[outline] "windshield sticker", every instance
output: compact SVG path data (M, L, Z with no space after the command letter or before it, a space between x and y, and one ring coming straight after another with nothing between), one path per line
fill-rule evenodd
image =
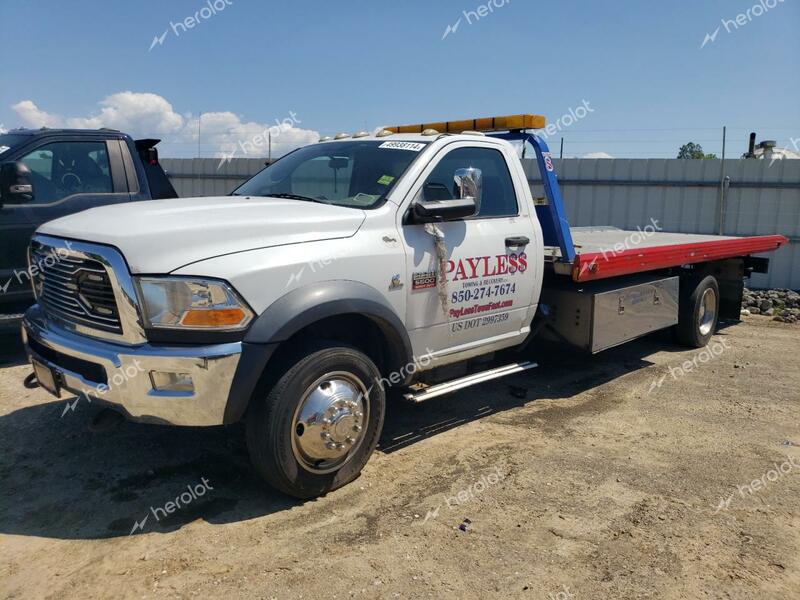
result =
M396 141L388 141L381 144L379 148L393 149L406 150L416 152L418 152L425 148L425 143L408 142Z
M4 153L5 152L11 148L9 146L1 145L0 146L0 154Z
M353 196L350 200L351 204L357 206L369 206L373 204L380 197L379 195L369 194L360 192Z
M378 179L377 183L381 185L389 185L395 178L395 177L388 175L384 175Z

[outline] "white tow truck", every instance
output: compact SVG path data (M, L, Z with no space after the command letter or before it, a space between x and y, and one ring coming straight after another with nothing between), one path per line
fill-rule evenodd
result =
M318 496L356 479L376 446L383 424L387 394L417 402L537 366L523 357L526 346L547 337L594 353L660 329L673 328L680 341L698 347L707 344L721 318L737 320L745 275L766 271L768 260L750 255L773 250L788 240L782 236L739 238L648 232L648 236L609 228L569 229L547 144L530 131L544 126L544 118L533 114L386 128L375 134L340 135L297 150L273 163L226 197L163 200L96 208L43 224L31 242L30 265L37 304L24 315L23 335L37 381L57 397L66 393L110 405L135 421L188 426L213 426L245 420L248 447L256 470L273 486L300 499ZM544 197L535 199L517 153L532 146L541 172Z

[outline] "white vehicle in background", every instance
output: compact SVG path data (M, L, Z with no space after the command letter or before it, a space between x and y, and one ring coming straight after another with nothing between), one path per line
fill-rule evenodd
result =
M653 233L634 247L625 244L631 233L610 228L569 230L549 150L530 130L543 127L543 117L519 115L384 129L375 136L361 133L303 147L275 162L226 197L168 200L97 208L40 226L31 246L31 265L38 265L34 286L38 302L24 317L23 333L38 382L53 393L89 394L137 421L189 426L226 424L245 419L249 451L256 469L273 486L300 499L319 496L356 478L376 446L382 428L388 391L415 403L537 365L525 360L502 358L540 338L560 340L593 353L660 329L674 327L680 340L695 347L707 344L720 318L738 319L744 278L751 270L766 271L767 260L749 255L775 249L788 240L780 235L745 238ZM535 150L546 197L534 199L513 141ZM142 373L114 386L109 378L134 363ZM42 259L55 252L64 259L46 264Z

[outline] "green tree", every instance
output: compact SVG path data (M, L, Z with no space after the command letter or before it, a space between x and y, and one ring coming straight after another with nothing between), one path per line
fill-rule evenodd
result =
M680 159L713 159L717 158L715 154L705 154L701 145L693 142L686 143L679 150L677 158Z

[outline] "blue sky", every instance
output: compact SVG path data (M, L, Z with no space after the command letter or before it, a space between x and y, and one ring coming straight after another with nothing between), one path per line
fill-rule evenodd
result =
M3 0L0 4L0 40L6 56L0 96L0 123L6 128L43 125L117 126L134 134L165 138L162 156L197 156L197 116L202 112L199 154L210 157L233 149L245 156L249 140L276 120L295 119L275 139L275 154L323 134L377 127L381 125L531 112L545 115L552 121L585 103L593 110L549 138L556 151L563 134L566 156L602 152L621 157L670 157L683 142L695 140L708 152L721 152L721 126L729 126L728 157L743 152L750 129L785 146L800 140L800 0L618 1L614 2L491 0L480 18L477 0L420 1L272 2L217 0L217 14L199 13L208 0L122 1ZM197 13L199 22L192 28L170 27ZM701 48L706 35L718 30L715 38ZM448 26L459 27L442 39Z

